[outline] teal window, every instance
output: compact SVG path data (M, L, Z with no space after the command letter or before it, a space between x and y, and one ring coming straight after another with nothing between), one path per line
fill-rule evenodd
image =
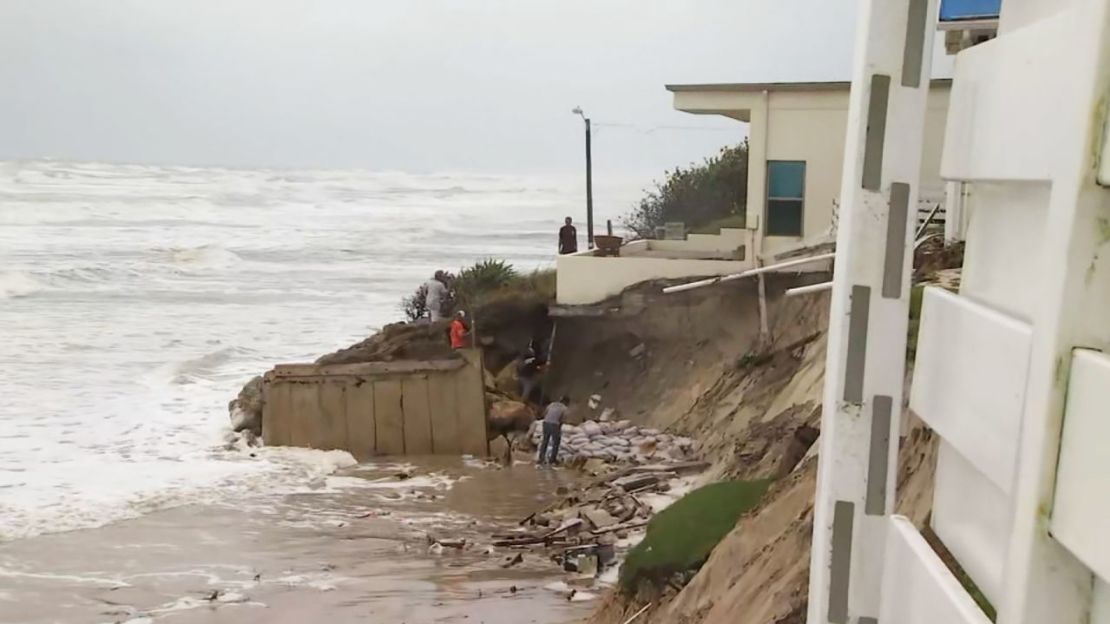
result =
M802 161L767 161L767 193L765 234L771 236L803 236L805 176L806 163Z

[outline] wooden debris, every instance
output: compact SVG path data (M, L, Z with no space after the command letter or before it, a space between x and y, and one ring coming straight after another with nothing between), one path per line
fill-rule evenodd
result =
M637 619L652 606L652 602L643 607L622 623L623 624L631 624Z
M670 489L672 480L690 472L702 470L708 465L703 462L677 462L635 466L609 471L572 490L560 489L557 502L520 520L521 530L493 534L492 547L545 551L552 560L577 573L592 578L604 568L615 563L618 555L617 543L633 532L647 526L655 510L636 495L647 491L664 492ZM510 567L523 561L523 554L518 554L503 561L502 567ZM595 461L594 470L602 470L607 466L597 466Z
M638 474L632 474L612 481L613 485L621 488L626 492L648 486L652 486L656 484L660 481L660 477L653 473L642 473Z

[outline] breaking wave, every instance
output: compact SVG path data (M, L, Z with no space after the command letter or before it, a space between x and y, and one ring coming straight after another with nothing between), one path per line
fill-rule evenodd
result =
M44 289L44 286L38 282L26 273L18 271L0 271L0 299L11 299L29 296Z
M214 245L204 245L199 247L185 248L172 248L168 250L171 262L183 268L190 269L221 269L231 267L241 262L242 258L230 250Z

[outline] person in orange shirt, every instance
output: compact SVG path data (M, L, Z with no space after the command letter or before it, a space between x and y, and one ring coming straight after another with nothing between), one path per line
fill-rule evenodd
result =
M469 335L469 331L465 321L465 311L459 310L456 315L450 326L449 332L451 348L456 349L465 348Z

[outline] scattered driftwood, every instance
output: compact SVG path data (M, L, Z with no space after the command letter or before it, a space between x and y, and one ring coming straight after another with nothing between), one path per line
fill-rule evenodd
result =
M643 521L633 522L616 525L600 530L590 531L594 535L599 535L616 532L624 530L632 530L645 526L649 523L648 519Z
M531 536L529 537L513 538L509 539L493 540L492 545L496 547L508 547L525 546L538 544L542 544L546 542L546 538L542 536Z
M652 603L648 603L629 618L622 623L625 624L631 624L637 619L652 606Z
M544 536L544 539L548 539L555 536L581 526L582 522L582 518L574 518L565 522L557 528L551 531Z
M660 477L653 473L642 473L629 475L612 481L613 485L622 489L626 492L636 489L640 489L649 486L653 486L660 482Z
M706 468L708 464L698 461L633 466L605 472L570 491L562 490L558 501L521 519L518 530L493 534L493 547L546 551L548 557L579 576L579 580L591 578L618 559L616 545L632 531L641 530L648 525L656 510L637 495L652 492L665 492L671 489L671 480ZM594 468L603 470L609 466L603 464Z

